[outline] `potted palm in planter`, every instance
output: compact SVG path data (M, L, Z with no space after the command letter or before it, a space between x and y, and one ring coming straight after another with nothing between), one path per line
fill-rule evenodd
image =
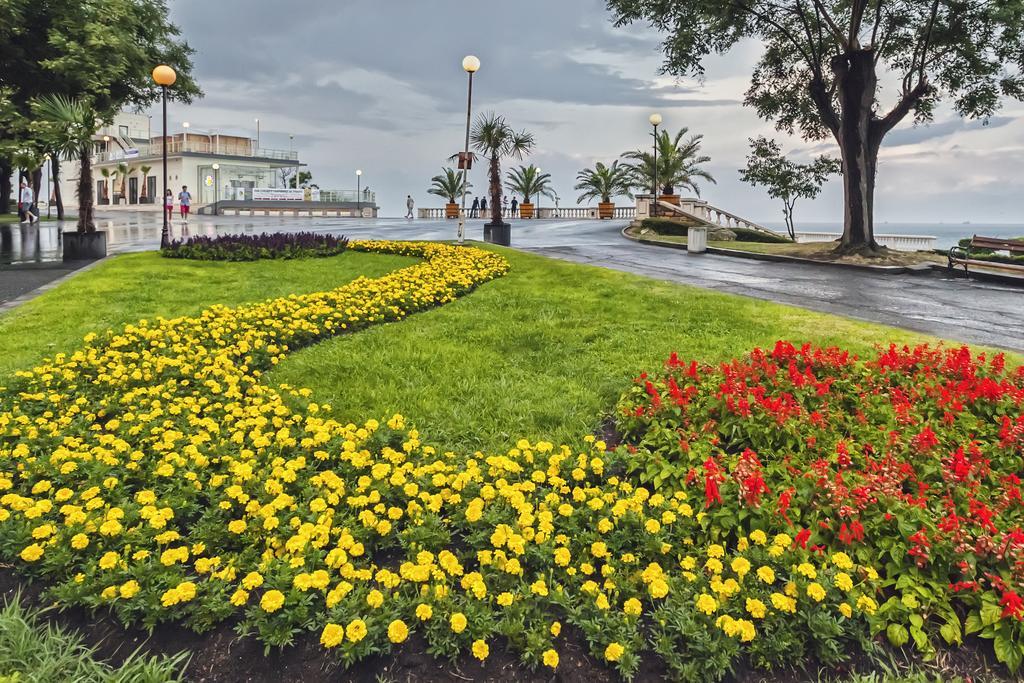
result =
M581 170L577 176L577 183L573 189L583 191L576 202L580 203L595 199L599 200L598 206L599 218L604 219L610 219L614 217L615 205L612 198L622 195L632 198L632 174L630 169L620 165L618 161L614 161L610 167L598 161L593 168Z
M125 163L119 163L117 166L117 176L120 180L120 184L118 190L114 195L114 205L120 205L122 199L126 199L126 187L127 177L129 173L129 166Z
M462 196L464 189L468 193L472 185L465 179L461 173L451 168L444 168L442 173L431 178L432 184L427 193L447 199L445 210L445 219L458 219L460 211L456 198Z
M642 191L650 191L656 179L661 188L659 200L677 205L681 202L675 192L676 188L689 188L699 197L700 189L696 181L702 179L712 183L717 182L702 166L710 161L710 157L700 154L703 135L694 135L684 140L689 128L683 127L673 137L666 131L660 132L656 140L657 152L657 168L655 174L655 156L652 150L638 150L627 152L622 155L633 176L632 187Z
M152 199L148 195L148 173L152 170L152 166L146 165L142 165L139 170L141 174L141 186L139 200L139 204L144 204L151 203Z
M109 187L112 177L116 179L116 172L112 172L112 169L105 168L100 169L100 173L103 178L102 195L98 198L98 202L103 205L110 204Z
M557 197L550 185L550 175L542 172L532 164L529 166L521 166L509 171L506 183L508 189L524 198L523 203L519 206L520 216L525 219L532 218L534 214L534 206L531 199L535 196L546 196L553 200Z
M102 231L97 231L95 226L92 164L93 136L97 127L97 114L86 101L81 99L69 99L60 95L47 95L34 103L35 112L42 127L42 134L50 149L65 159L77 159L79 163L79 174L77 192L79 206L78 213L77 232L63 234L63 260L77 260L102 258L106 256L106 234Z
M510 244L510 225L502 220L502 194L500 160L505 157L521 159L531 151L535 144L533 135L525 131L516 132L507 123L504 118L493 113L481 114L473 126L471 134L471 142L474 149L489 162L489 186L491 221L484 225L484 237L486 241L507 246Z

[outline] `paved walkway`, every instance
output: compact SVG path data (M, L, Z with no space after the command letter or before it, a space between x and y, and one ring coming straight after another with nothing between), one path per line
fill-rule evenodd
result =
M551 257L647 275L651 277L748 296L905 328L949 339L1024 351L1024 290L1018 287L932 275L883 275L851 269L739 259L713 255L690 256L686 252L630 242L620 235L624 222L546 220L542 221L514 221L512 246ZM187 229L187 234L256 233L286 230L309 230L344 234L356 238L414 239L453 239L457 225L453 221L429 220L268 217L195 217ZM151 214L120 212L100 217L100 228L107 230L111 253L157 248L160 230L159 218ZM39 239L32 258L56 258L45 247L56 240ZM483 220L467 225L467 239L481 239ZM0 282L11 274L4 271L5 252L0 248ZM173 229L175 238L185 234L186 228L176 221Z

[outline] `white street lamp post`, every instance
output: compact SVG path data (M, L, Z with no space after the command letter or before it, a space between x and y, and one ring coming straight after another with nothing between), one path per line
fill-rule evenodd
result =
M470 130L472 103L472 96L473 76L479 70L481 63L477 57L470 55L463 59L462 66L468 77L467 117L462 174L462 195L458 229L458 242L463 244L465 229L465 212L468 174L468 169L470 162L469 152Z
M219 171L220 167L219 163L215 163L211 166L215 173L214 185L215 187L215 216L218 212L216 205L219 201Z
M362 217L361 198L361 180L362 172L361 168L356 170L357 182L357 212L359 217Z

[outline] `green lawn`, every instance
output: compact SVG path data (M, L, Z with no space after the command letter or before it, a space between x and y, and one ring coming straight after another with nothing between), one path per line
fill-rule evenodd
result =
M337 418L356 421L401 412L413 420L430 440L454 448L501 448L521 436L562 441L591 431L635 375L662 362L673 350L688 358L719 361L780 339L839 345L867 354L876 343L924 341L923 335L751 299L716 293L593 267L577 265L504 249L513 271L452 304L401 322L330 340L292 355L270 375L270 380L310 387L318 401L330 403ZM55 351L71 349L85 333L147 317L193 313L212 303L236 304L284 294L332 288L362 272L373 277L411 261L404 258L350 252L332 259L232 264L164 260L153 254L118 256L0 319L0 373L6 374Z

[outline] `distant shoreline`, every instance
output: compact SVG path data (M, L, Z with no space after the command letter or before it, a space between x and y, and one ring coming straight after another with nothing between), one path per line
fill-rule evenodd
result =
M973 222L965 224L959 223L937 223L925 222L907 223L893 222L881 223L875 222L875 233L886 234L927 235L936 237L936 247L942 249L954 246L960 239L969 238L976 234L985 236L1009 238L1016 237L1024 237L1024 223L995 223ZM829 232L842 233L843 224L838 222L799 222L796 227L797 232ZM785 225L778 221L764 222L765 226L780 231L785 230Z

